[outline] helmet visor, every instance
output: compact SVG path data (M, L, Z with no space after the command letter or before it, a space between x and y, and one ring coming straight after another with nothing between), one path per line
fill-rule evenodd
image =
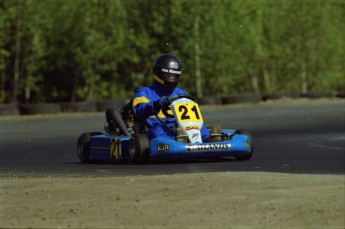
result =
M181 75L177 74L169 74L165 73L161 75L161 77L164 81L174 83L180 82L179 81L181 77Z

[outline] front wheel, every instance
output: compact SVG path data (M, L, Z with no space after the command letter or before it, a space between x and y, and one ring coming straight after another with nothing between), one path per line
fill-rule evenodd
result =
M91 145L90 147L90 136L99 135L103 134L100 132L86 132L88 133L84 133L78 138L77 145L77 154L80 160L84 163L89 162L89 157Z
M251 149L249 154L248 154L241 156L236 156L236 159L239 160L247 160L251 159L251 158L253 155L254 146L252 134L251 135L250 131L246 130L236 130L235 133L237 134L246 135L248 137L250 149Z

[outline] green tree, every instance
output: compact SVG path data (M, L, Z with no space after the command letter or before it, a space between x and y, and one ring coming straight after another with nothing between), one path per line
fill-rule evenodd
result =
M130 97L135 89L152 82L151 66L155 58L162 53L169 52L180 56L184 66L181 86L197 97L205 95L223 95L245 92L255 92L270 93L283 91L288 92L304 92L322 90L330 90L334 92L345 92L344 39L345 2L337 0L280 0L160 0L156 1L118 0L48 0L0 0L0 102L46 102L95 100Z

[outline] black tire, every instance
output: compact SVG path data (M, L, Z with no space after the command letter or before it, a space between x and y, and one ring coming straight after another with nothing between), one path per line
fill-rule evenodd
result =
M130 158L134 163L141 164L147 163L149 158L149 141L148 137L144 134L138 134L134 136L134 140L130 143L130 148L134 149L133 148L135 145L135 151L130 152Z
M74 102L72 103L61 103L61 111L64 112L95 112L97 111L96 107L96 103L92 102Z
M223 101L222 103L222 98L217 96L203 96L205 97L198 98L198 103L201 105L222 105Z
M271 94L267 94L263 95L263 101L271 100L284 99L295 99L299 98L299 94L297 93L275 93Z
M336 97L341 98L345 98L345 92L339 92L341 93L337 93L336 96Z
M86 132L88 133L84 133L78 138L77 145L77 154L80 160L84 163L85 163L89 162L90 146L90 136L98 135L102 135L102 133L100 132Z
M18 104L11 103L13 104L0 104L0 116L3 115L18 115L20 114L19 109L17 105Z
M116 99L112 100L105 100L96 102L96 110L99 111L104 111L108 108L110 107L119 108L121 107L125 100L119 99Z
M251 158L253 155L254 146L252 134L251 135L250 131L246 130L236 130L235 134L242 134L248 136L250 142L250 146L251 150L250 153L243 156L236 156L236 159L239 160L247 160L251 159Z
M232 95L223 97L223 104L228 104L245 103L257 103L262 101L262 95L257 93L243 93L245 94Z
M20 112L22 114L26 115L45 114L53 114L60 113L60 104L56 103L40 103L38 104L23 104L19 106Z
M302 93L301 96L303 98L315 99L322 98L330 98L332 97L332 93L330 92L317 91L315 92Z

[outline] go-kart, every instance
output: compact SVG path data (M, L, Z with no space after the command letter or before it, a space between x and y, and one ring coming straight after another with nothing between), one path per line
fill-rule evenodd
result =
M77 147L77 154L82 162L103 161L116 161L140 163L145 163L152 159L206 158L234 157L238 160L249 160L253 154L253 140L249 131L229 129L222 129L218 128L218 133L213 131L209 128L211 134L210 141L206 142L202 141L200 130L203 124L203 119L198 105L195 99L188 95L176 95L169 98L172 101L169 109L163 109L162 112L168 117L175 117L176 121L176 126L175 130L171 130L175 135L174 139L163 137L159 137L149 140L146 134L147 131L144 120L136 120L132 112L132 106L131 101L127 101L120 109L113 109L107 110L107 121L105 128L108 133L104 134L101 132L90 132L84 133L78 138ZM164 126L164 121L157 116Z

